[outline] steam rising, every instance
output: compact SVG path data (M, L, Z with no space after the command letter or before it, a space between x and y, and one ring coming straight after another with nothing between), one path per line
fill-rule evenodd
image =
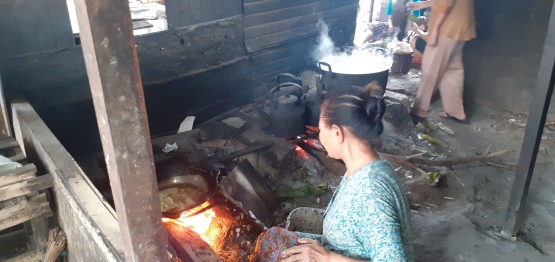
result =
M318 29L319 27L320 34L318 38L318 44L311 54L313 59L316 61L320 61L328 57L336 55L340 53L338 49L334 46L333 40L329 36L329 29L323 20L320 19L317 24Z
M329 27L320 19L317 24L320 31L317 44L313 51L311 53L311 57L317 62L325 62L331 65L333 72L345 74L368 74L387 70L391 67L393 60L391 56L377 49L369 49L359 50L352 47L347 47L342 50L336 47L329 35ZM326 71L328 67L321 67Z

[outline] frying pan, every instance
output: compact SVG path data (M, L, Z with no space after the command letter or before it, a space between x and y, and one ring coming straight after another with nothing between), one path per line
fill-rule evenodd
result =
M205 159L203 162L203 167L212 168L209 173L203 169L191 166L185 154L178 152L167 153L164 155L155 155L156 169L159 191L175 187L179 187L189 184L197 187L205 192L197 199L194 199L194 204L188 206L184 209L178 210L173 210L166 212L162 212L163 217L176 219L183 216L187 217L199 214L211 208L219 203L217 199L209 205L187 215L189 211L195 210L211 198L213 197L217 190L221 175L220 169L214 167L216 163L221 163L271 146L273 143L261 143L261 144L245 148L231 153L224 156L211 159Z
M160 191L171 188L183 186L188 184L195 186L204 191L202 195L196 199L194 199L194 204L192 204L183 209L177 210L173 210L166 212L162 212L163 217L170 218L179 218L181 214L187 211L192 210L197 208L207 201L215 194L217 187L217 177L214 176L202 169L189 166L169 166L164 169L164 171L158 176L163 179L158 184L158 188ZM190 216L206 211L213 206L211 205L189 215Z

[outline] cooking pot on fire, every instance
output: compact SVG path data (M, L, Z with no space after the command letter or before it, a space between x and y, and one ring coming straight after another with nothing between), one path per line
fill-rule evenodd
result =
M372 50L366 51L360 51L365 53L353 54L349 56L330 57L318 62L319 73L322 75L321 82L324 90L329 91L339 87L348 86L354 86L363 87L372 82L375 81L379 84L382 90L382 97L385 92L389 74L389 69L391 66L388 61L388 51L382 48L373 48Z
M214 195L217 190L217 185L219 178L219 173L217 169L213 169L210 173L202 169L189 166L168 166L160 175L161 180L158 184L158 188L161 194L162 208L163 209L162 216L168 218L179 218L185 212L191 211L195 213L187 214L185 216L192 216L210 209L214 204L209 205L197 210ZM177 205L164 207L167 203L168 202Z
M286 82L275 87L269 92L270 98L270 116L256 105L254 107L257 111L270 125L270 131L274 136L284 138L292 138L304 134L306 130L306 126L304 102L305 96L303 88L298 84L290 82Z

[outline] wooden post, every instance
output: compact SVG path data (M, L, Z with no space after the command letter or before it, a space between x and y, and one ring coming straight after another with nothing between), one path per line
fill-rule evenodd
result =
M75 4L86 67L106 162L119 225L125 250L126 261L167 261L167 235L161 221L161 210L158 193L145 102L133 32L128 0L109 1L105 0L77 0Z
M12 137L11 127L6 106L6 102L3 90L3 87L1 77L0 78L0 138Z
M546 38L535 88L533 92L533 98L530 108L529 115L520 154L518 165L509 200L503 232L508 236L516 236L525 219L526 214L524 206L526 203L530 184L533 174L544 128L555 84L555 5L553 5Z

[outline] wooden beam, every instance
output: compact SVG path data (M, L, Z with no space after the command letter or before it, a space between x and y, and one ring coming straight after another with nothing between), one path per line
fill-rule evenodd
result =
M544 45L542 57L531 104L523 141L521 148L518 165L508 204L505 222L503 229L503 233L508 236L516 236L526 217L524 205L526 204L529 189L534 170L544 128L552 96L555 83L555 5L553 5L546 38Z
M14 226L44 215L51 215L51 211L49 203L46 199L46 195L42 194L36 196L32 198L23 205L19 205L15 208L11 207L6 210L2 210L3 215L0 221L0 230Z
M109 177L127 261L167 261L167 235L161 221L161 209L157 187L148 122L131 18L128 1L110 1L82 0L75 3L84 57Z
M30 222L32 233L30 237L31 238L33 239L33 249L43 248L47 247L48 243L49 229L48 225L47 216L42 216L31 219Z
M2 220L12 216L13 213L23 210L28 204L29 200L24 196L16 198L14 198L3 202L1 203L5 205L1 207L0 208L0 220ZM43 197L46 202L46 196L47 195L43 194L39 197ZM43 199L35 199L35 201L40 201ZM34 196L37 197L39 196Z
M24 166L23 166L10 170L8 170L0 171L0 187L8 185L17 182L26 180L35 177L36 169L35 165L33 164L29 164Z
M6 186L0 187L0 201L6 200L12 198L29 194L52 187L53 185L53 179L51 174L40 176L29 179L16 183L11 184Z
M2 151L12 150L16 147L19 147L19 142L14 139L10 137L2 140L0 140L0 151L4 152Z
M12 136L12 134L10 122L8 117L5 97L4 94L2 81L0 76L0 138L8 137Z

